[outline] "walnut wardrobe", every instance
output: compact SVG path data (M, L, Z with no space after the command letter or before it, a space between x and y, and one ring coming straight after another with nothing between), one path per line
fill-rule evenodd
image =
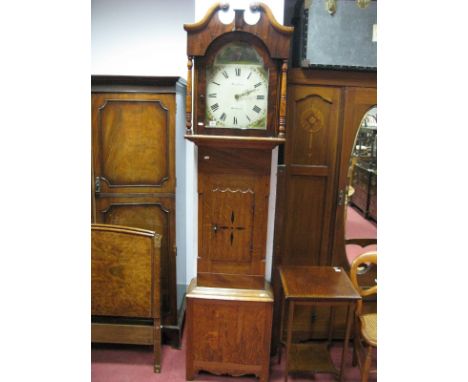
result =
M185 109L186 81L178 77L92 76L92 222L133 227L154 231L162 236L161 251L161 316L163 339L178 346L181 335L181 325L184 309L181 296L185 293L185 285L177 285L176 260L177 253L176 238L176 162L175 154L176 138L176 127L183 121ZM125 316L117 318L125 321ZM99 316L92 319L99 320ZM181 162L183 167L183 156Z

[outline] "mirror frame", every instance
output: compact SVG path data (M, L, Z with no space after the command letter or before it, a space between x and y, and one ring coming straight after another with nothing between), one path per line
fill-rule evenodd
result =
M356 138L363 119L367 112L377 105L377 88L357 88L349 88L346 94L344 112L342 142L339 161L339 171L336 192L336 197L338 201L335 213L335 227L333 237L333 246L331 264L340 266L349 271L350 265L347 259L346 252L345 219L344 208L348 206L344 202L344 197L348 184L348 175L349 165Z

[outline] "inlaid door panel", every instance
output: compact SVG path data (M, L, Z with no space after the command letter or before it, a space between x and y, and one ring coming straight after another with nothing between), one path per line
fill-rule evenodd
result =
M330 236L333 229L335 202L337 195L335 188L335 175L340 134L339 116L341 105L341 88L306 86L295 85L290 87L288 111L289 121L288 139L286 144L285 157L287 165L284 178L285 186L285 207L286 215L280 252L288 255L281 259L281 264L308 265L327 265L330 261Z
M254 194L252 190L236 190L215 188L205 195L205 210L204 223L211 225L206 229L207 235L207 254L212 261L226 262L249 262L251 258L254 203Z
M289 122L288 126L293 127L288 132L289 134L286 146L286 163L298 165L327 166L333 166L335 161L335 156L330 153L336 153L337 134L341 92L338 88L319 87L295 86L290 89L290 95L288 115Z
M264 274L264 249L266 245L266 227L262 219L268 208L268 180L263 177L243 175L239 176L228 174L207 175L202 173L199 177L199 211L201 243L199 252L198 271L243 274Z
M168 143L173 140L174 113L169 112L175 108L173 97L169 95L159 94L107 94L94 94L92 100L93 158L95 185L97 192L169 192L174 189L175 181L172 175L174 171L174 154L172 146Z
M98 223L118 225L147 229L162 235L161 250L161 307L163 314L163 323L170 324L176 319L176 303L174 298L172 298L171 292L175 287L176 282L175 263L175 217L174 210L175 204L173 198L165 198L145 196L139 198L115 197L97 198L96 203L97 210L96 213Z
M199 172L198 181L199 203L199 228L198 279L199 285L209 286L242 287L250 288L263 287L265 267L266 230L268 211L269 180L271 161L271 153L266 150L246 150L240 155L239 150L202 148L199 152ZM251 285L252 277L256 279Z

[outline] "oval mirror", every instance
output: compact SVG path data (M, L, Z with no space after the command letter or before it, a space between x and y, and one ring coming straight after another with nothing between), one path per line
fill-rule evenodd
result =
M359 254L373 250L376 250L377 242L377 107L375 106L366 112L361 121L354 143L349 164L348 174L346 206L344 210L345 216L345 233L346 255L350 264ZM361 271L364 273L370 271L364 267Z

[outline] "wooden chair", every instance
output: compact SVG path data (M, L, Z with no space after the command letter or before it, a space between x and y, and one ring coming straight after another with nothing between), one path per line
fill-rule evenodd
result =
M367 382L371 367L372 355L377 347L377 313L363 313L363 302L362 300L357 303L355 315L355 324L353 354L353 366L359 365L361 373L361 382ZM367 252L357 257L351 265L350 277L353 284L363 298L368 296L377 294L376 278L374 281L374 285L363 287L359 280L359 273L364 269L368 269L369 265L377 265L377 252Z
M91 309L92 319L91 336L92 342L153 345L154 351L154 372L160 372L161 364L161 325L160 302L160 252L162 236L152 231L136 228L112 225L98 224L92 224L91 229L91 301L92 305Z
M377 238L354 238L345 240L346 255L351 268L352 261L363 253L373 251L377 251ZM362 287L366 286L371 286L375 284L375 280L377 277L377 265L370 263L365 263L360 265L357 273L359 285ZM350 246L356 246L359 248L353 247L347 247ZM366 248L370 246L370 248Z

